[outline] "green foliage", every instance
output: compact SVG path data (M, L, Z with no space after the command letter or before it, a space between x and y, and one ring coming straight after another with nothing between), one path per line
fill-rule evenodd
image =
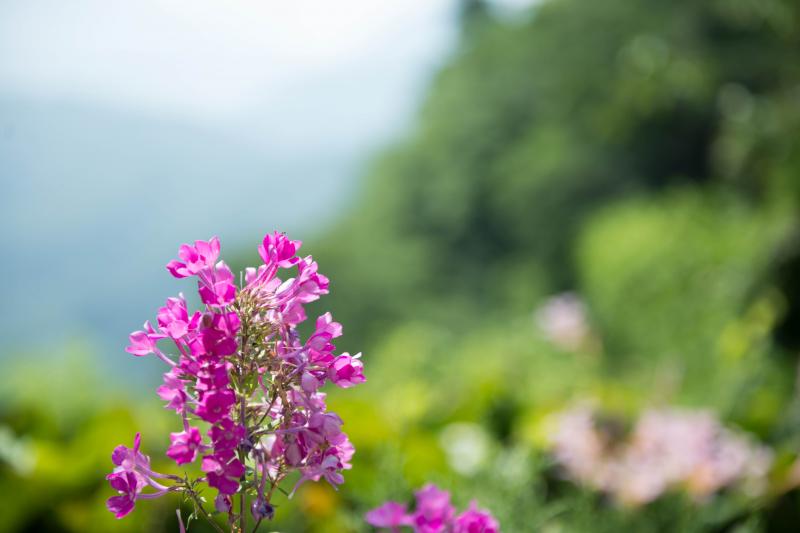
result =
M461 48L435 80L412 133L376 161L365 178L363 194L350 214L313 247L330 270L341 298L335 306L346 323L358 323L369 339L394 321L409 315L459 325L463 314L522 311L521 294L529 303L544 292L577 286L578 268L572 256L576 240L591 213L619 199L657 194L673 185L706 183L710 189L728 189L744 202L756 202L795 211L797 195L798 69L790 57L800 49L797 5L788 2L613 0L592 3L564 0L545 2L525 24L484 23L482 31L469 33ZM516 297L496 287L513 277Z

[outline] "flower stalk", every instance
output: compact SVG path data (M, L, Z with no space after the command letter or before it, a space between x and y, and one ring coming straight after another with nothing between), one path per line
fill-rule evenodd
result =
M181 245L178 259L167 264L168 271L176 278L195 277L203 308L190 315L184 296L169 299L157 312L157 327L146 321L143 330L132 333L127 351L136 356L154 355L169 366L157 393L180 418L181 431L172 433L166 455L180 465L199 462L204 475L195 479L151 471L149 458L139 451L140 437L137 433L133 448L119 446L111 456L116 468L107 478L120 495L108 499L107 506L119 519L132 511L137 500L154 498L170 492L180 492L194 503L195 515L207 518L218 531L224 531L205 508L194 486L202 482L217 491L213 513L226 515L229 531L246 531L249 511L256 528L274 515L273 493L288 476L298 476L290 495L304 482L324 479L335 487L344 482L342 471L349 469L354 450L342 428L343 420L328 410L322 386L329 381L345 389L365 381L360 355L336 354L333 340L342 335L342 327L327 313L317 318L313 334L303 342L296 328L307 319L304 306L328 293L328 279L319 273L313 258L297 256L301 243L276 232L265 237L258 251L264 263L257 268L248 268L236 286L233 273L223 261L219 261L220 245L218 238ZM169 487L158 482L156 478L174 483ZM289 273L285 280L278 276L281 272ZM174 346L174 354L162 345ZM142 492L148 486L156 492Z

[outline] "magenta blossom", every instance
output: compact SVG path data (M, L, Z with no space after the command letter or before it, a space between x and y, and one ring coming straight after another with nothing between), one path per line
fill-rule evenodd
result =
M304 482L325 480L335 487L344 482L343 472L350 469L354 448L342 430L343 420L328 410L322 389L328 382L346 388L365 381L360 356L337 355L334 340L342 335L342 328L328 312L318 318L312 336L303 340L297 326L307 318L305 306L328 293L329 282L311 256L298 256L301 243L276 232L266 235L258 249L264 264L245 270L243 285L220 257L221 247L218 238L181 245L176 258L166 268L176 278L194 277L202 307L191 311L183 295L169 299L157 312L157 327L146 321L143 330L132 333L127 351L136 356L153 354L168 366L156 393L180 419L180 431L171 433L167 455L178 465L190 464L202 456L202 476L160 474L151 470L149 458L139 451L140 440L137 434L133 448L118 446L113 455L115 470L109 480L118 493L108 505L118 517L129 513L137 499L157 497L169 491L179 492L200 509L202 484L216 489L215 509L227 515L231 530L245 530L246 516L240 509L248 509L256 521L271 520L275 507L271 500L282 480L296 472L299 476L298 486Z
M138 432L134 438L134 448L129 448L121 444L115 448L112 453L112 461L116 467L114 473L123 472L127 472L134 473L140 481L140 486L146 483L145 477L150 471L150 458L138 451L140 450L141 438Z
M208 422L215 423L229 416L230 409L235 402L235 395L233 391L229 390L214 390L204 395L196 411L197 416Z
M217 454L204 457L202 463L202 470L207 473L208 482L210 486L218 489L220 493L228 495L236 493L239 487L239 478L244 474L245 470L241 462L237 459Z
M165 334L157 333L148 320L144 325L144 330L134 332L129 336L130 343L126 350L127 352L137 356L142 356L157 352L157 341L167 336Z
M455 510L450 503L450 494L445 491L441 490L433 484L429 484L416 492L416 497L417 509L413 516L413 520L416 530L421 533L437 533L444 532L453 517Z
M199 429L192 427L183 432L170 434L171 444L166 453L166 455L176 461L179 465L193 462L197 455L198 449L202 448L202 440Z
M236 295L236 288L233 274L230 269L224 262L220 261L214 268L203 270L198 273L199 283L199 287L198 291L203 303L214 306L223 306L233 302Z
M454 533L499 533L499 525L492 515L487 511L478 509L477 504L473 499L468 509L457 517L455 523Z
M189 323L189 314L182 294L177 298L168 298L165 306L158 310L157 319L158 324L161 330L166 332L168 336L174 339L178 339L183 337L188 333Z
M329 379L341 388L349 388L358 384L365 382L365 378L363 374L363 364L360 360L361 353L351 357L348 353L344 353L335 358L329 369Z
M275 231L273 234L268 234L264 237L262 245L258 246L258 251L265 264L270 265L275 265L281 268L288 268L297 263L298 259L295 255L301 245L301 241L293 241L288 239L285 235Z
M141 498L156 498L172 490L158 482L153 478L164 478L169 477L151 470L149 457L140 452L141 439L138 432L134 439L134 448L129 448L123 445L117 446L112 453L112 461L116 466L113 472L107 476L112 487L121 494L111 498L107 501L108 508L119 518L123 517L133 509L135 500ZM148 494L142 493L142 489L147 486L154 488L157 492Z
M106 478L110 483L112 488L118 491L121 495L112 497L107 500L107 507L113 513L117 519L124 517L134 509L136 498L141 489L135 475L130 471L108 474Z
M180 378L181 373L180 369L176 367L163 375L164 384L157 389L158 396L163 400L168 402L166 407L175 410L178 414L184 410L186 401L188 397L185 388L188 381Z
M182 261L173 260L167 264L167 268L174 277L181 278L196 275L204 269L213 267L217 260L220 254L220 243L218 238L214 237L207 241L196 241L194 246L186 244L181 245L179 249L179 256Z
M219 450L233 450L242 442L245 437L246 431L244 427L235 423L229 419L223 419L220 424L213 426L208 433L213 443L214 449Z

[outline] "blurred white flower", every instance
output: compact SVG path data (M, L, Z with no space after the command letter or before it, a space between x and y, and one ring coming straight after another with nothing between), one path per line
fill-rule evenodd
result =
M445 427L440 434L440 443L447 456L448 462L453 470L463 475L471 475L476 473L485 463L488 457L490 446L490 438L481 426L471 423L454 423Z
M24 476L31 473L35 465L35 457L28 439L17 438L11 429L5 426L0 426L0 463L5 463L11 467L17 474Z
M564 349L573 350L579 349L590 334L590 328L588 324L586 307L584 303L576 294L568 292L551 297L535 311L535 323L549 341Z

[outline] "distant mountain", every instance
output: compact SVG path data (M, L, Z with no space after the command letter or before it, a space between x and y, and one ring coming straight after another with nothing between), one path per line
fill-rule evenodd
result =
M46 102L0 98L0 244L2 251L0 270L6 292L0 300L0 355L24 347L51 346L77 334L95 340L103 351L121 352L127 333L153 314L161 299L182 289L191 291L191 284L176 285L163 268L182 242L219 234L228 253L256 245L259 236L271 229L286 230L301 238L340 209L353 185L359 158L358 150L320 149L305 154L302 149L274 151L258 146L259 129L248 123L247 137L238 134L234 125L204 126L166 117L144 116L72 102ZM265 122L264 137L280 135L279 125Z

